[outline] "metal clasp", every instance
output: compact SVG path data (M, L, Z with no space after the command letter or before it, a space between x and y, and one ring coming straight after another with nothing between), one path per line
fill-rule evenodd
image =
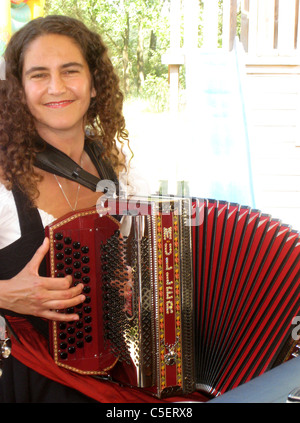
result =
M11 342L10 338L7 338L3 340L0 340L0 378L2 375L2 365L3 359L5 359L9 357L11 353Z
M297 357L300 355L300 345L298 344L295 346L296 349L297 350L292 353L292 356L296 358Z
M176 350L175 350L178 344L178 338L177 340L174 344L168 345L170 344L165 344L165 348L169 351L165 354L164 359L166 365L171 366L175 365L177 361L178 357Z

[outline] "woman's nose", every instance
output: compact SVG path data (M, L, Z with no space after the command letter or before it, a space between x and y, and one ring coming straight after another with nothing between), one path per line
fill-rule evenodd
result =
M49 82L48 89L48 93L54 95L59 95L65 92L66 89L65 86L63 79L61 76L62 75L52 75Z

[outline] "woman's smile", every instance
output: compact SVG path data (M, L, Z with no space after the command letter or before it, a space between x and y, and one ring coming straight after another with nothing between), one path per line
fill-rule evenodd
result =
M66 107L70 105L75 101L73 100L63 100L65 101L53 102L45 103L44 105L49 108L58 109Z

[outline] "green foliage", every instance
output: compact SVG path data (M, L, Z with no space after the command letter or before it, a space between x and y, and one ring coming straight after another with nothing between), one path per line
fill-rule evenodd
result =
M74 17L86 23L89 28L101 34L110 51L110 56L121 80L121 86L127 98L148 93L154 95L157 85L162 86L168 75L168 68L161 63L161 57L168 49L170 41L168 12L170 0L46 0L45 14L62 14ZM164 86L163 92L167 91Z
M149 73L146 79L142 89L141 96L147 103L150 110L156 112L163 112L168 109L169 101L169 91L168 80L163 76L157 76L153 74Z
M170 0L46 0L45 9L45 14L65 14L76 18L84 22L87 26L101 35L109 49L111 58L121 82L121 87L125 95L126 99L141 98L156 111L165 111L168 106L168 66L162 64L162 55L168 51L170 40L170 27L169 22ZM198 46L201 47L203 43L203 10L204 4L203 0L199 0L199 15ZM223 0L210 0L219 2L218 46L222 47L222 22ZM180 93L184 93L185 83L185 66L180 67ZM182 46L183 42L183 18L181 22ZM240 15L238 15L238 29L239 27Z

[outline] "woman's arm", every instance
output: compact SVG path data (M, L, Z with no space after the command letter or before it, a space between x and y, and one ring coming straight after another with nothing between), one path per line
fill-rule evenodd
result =
M85 296L81 293L83 288L83 284L71 287L72 279L70 276L63 278L40 277L38 273L39 266L49 249L49 239L45 238L44 242L39 248L29 263L16 276L9 280L5 280L0 281L0 308L9 310L20 314L31 315L51 320L62 321L69 321L78 320L78 315L58 312L56 311L75 306L81 303L85 300Z

